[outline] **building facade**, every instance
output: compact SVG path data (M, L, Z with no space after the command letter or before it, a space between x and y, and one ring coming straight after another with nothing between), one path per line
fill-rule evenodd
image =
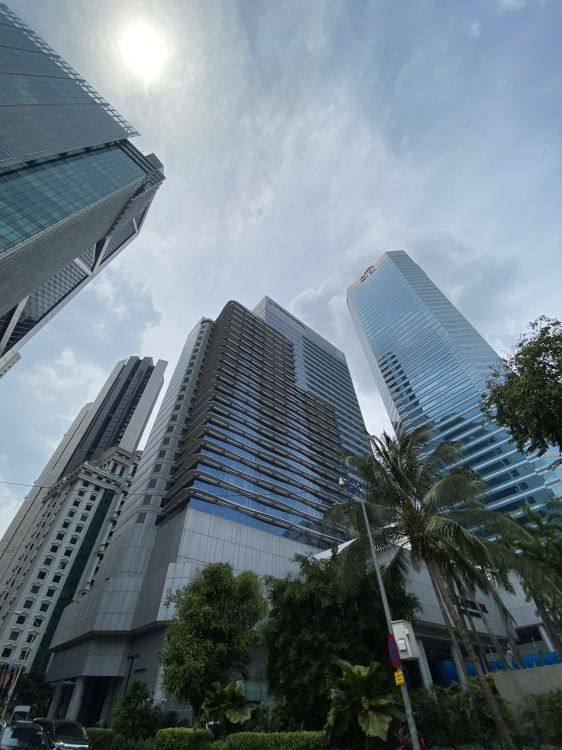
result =
M0 375L6 372L21 347L139 233L157 189L164 179L162 165L153 154L144 156L128 139L138 134L110 105L53 50L4 4L0 2L0 71L2 78L0 97L0 286Z
M343 354L267 297L252 312L235 302L229 302L215 321L203 319L190 334L173 375L132 484L130 494L94 586L85 595L66 608L54 638L48 680L58 686L54 711L89 721L105 720L116 692L121 690L131 667L133 676L146 682L157 704L167 699L161 688L157 655L166 623L174 615L167 596L186 585L203 565L217 560L231 563L235 571L250 569L261 575L285 576L292 568L294 554L313 554L342 540L340 532L322 522L325 510L344 497L337 481L345 470L343 458L350 447L363 452L368 450L362 418Z
M548 471L549 457L535 458L519 453L506 430L485 420L481 410L481 401L487 379L500 362L498 355L412 259L403 251L386 253L348 289L348 304L355 326L393 426L410 430L423 425L431 427L435 440L456 440L462 447L462 463L468 464L482 476L488 487L483 499L491 509L517 513L525 502L539 510L554 496L562 492L560 478Z
M47 613L60 612L55 603L64 587L71 562L74 582L80 569L86 565L89 553L83 539L93 544L95 540L93 529L99 533L104 520L120 502L115 498L123 492L138 460L137 447L162 386L166 362L160 360L155 366L150 358L132 357L118 362L95 401L82 408L19 509L0 542L0 643L11 641L9 635L15 628L32 648L26 648L19 637L7 649L10 653L0 658L25 662L26 667L32 663L42 634L49 625ZM27 628L31 627L31 612L42 619L42 627L34 630L35 639L27 641L32 634L18 627L24 623L14 621L13 612L20 609ZM40 599L47 584L51 587L45 603ZM99 480L86 479L93 472L97 474ZM23 605L31 596L34 603L28 607ZM33 608L48 605L36 613ZM95 489L84 490L85 485L91 485Z

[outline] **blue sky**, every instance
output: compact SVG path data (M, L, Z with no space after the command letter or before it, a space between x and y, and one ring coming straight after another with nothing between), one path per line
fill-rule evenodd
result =
M82 403L94 396L117 359L137 354L166 358L174 365L187 332L202 315L215 316L231 297L252 308L266 292L346 351L368 427L376 433L389 424L352 329L345 303L345 289L384 249L406 249L500 352L511 346L529 321L541 314L560 316L562 147L562 58L559 42L562 6L557 0L343 0L238 0L7 0L14 9L140 130L139 148L159 154L168 178L157 196L140 238L22 350L22 361L0 382L0 480L32 483ZM125 65L118 47L123 33L135 22L147 24L164 38L168 55L162 76L148 84ZM24 488L0 484L0 532L6 526L25 494Z

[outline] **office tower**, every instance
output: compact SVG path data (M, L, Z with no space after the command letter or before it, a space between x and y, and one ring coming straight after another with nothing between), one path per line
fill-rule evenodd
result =
M0 2L0 70L1 74L0 129L0 376L17 360L13 357L23 345L139 233L156 191L164 179L162 165L153 154L145 156L127 140L137 133L95 90L4 4Z
M67 477L74 477L80 466L97 466L97 461L103 458L102 469L109 461L107 451L118 449L128 458L122 476L128 473L128 466L134 464L137 447L163 383L166 362L160 360L155 366L150 358L130 357L127 361L118 362L96 399L82 408L29 493L0 541L0 627L4 626L7 616L12 612L49 545L58 542L51 539L52 533L66 533L59 527L66 497L72 490L73 485L64 483ZM90 509L95 516L103 493L96 489L97 497L90 499L94 507ZM115 478L111 477L110 485L103 485L102 478L96 483L115 490ZM78 495L86 494L77 490Z
M345 468L343 457L349 446L364 453L368 451L362 418L343 354L267 297L251 312L236 302L229 302L215 321L202 319L188 337L151 432L112 541L92 589L65 610L52 643L53 655L47 674L48 681L60 684L53 711L90 722L105 720L116 692L122 688L134 658L133 676L146 682L157 703L162 700L157 657L165 626L173 614L167 595L185 586L199 569L210 562L228 561L237 572L248 568L259 574L282 576L292 569L294 554L311 554L342 539L337 530L323 523L323 514L336 500L347 499L337 483Z
M127 490L141 454L132 453L121 448L111 448L98 459L82 463L45 492L32 532L27 538L28 544L23 546L22 570L18 572L19 565L11 572L12 578L7 581L6 600L2 603L0 621L0 665L20 665L26 670L45 671L49 657L49 646L62 611L75 597L79 597L93 585L127 495Z
M493 510L516 511L525 502L539 510L553 495L561 492L562 487L553 474L546 471L549 460L529 457L518 452L505 429L485 420L481 412L481 400L487 378L499 363L498 355L410 257L403 251L386 253L348 289L348 305L361 342L392 423L407 430L426 425L432 429L435 440L447 439L457 441L464 451L462 461L479 472L489 486L483 499Z

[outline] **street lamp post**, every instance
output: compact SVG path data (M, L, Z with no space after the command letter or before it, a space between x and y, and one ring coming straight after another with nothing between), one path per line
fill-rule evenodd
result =
M126 657L129 662L129 666L126 680L125 685L125 690L127 690L130 680L133 668L134 661L139 658L140 658L140 654L132 654L134 655L129 655Z
M369 543L372 560L378 583L389 635L394 637L392 618L378 558L371 531L366 509L363 490L358 483L340 477L338 484L342 487L348 486L357 491L361 507L366 531ZM412 745L412 750L420 750L418 734L406 680L400 686L403 701Z

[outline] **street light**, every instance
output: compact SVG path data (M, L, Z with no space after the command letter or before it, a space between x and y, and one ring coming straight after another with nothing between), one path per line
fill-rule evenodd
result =
M387 624L388 634L394 638L392 619L379 562L374 543L367 514L363 489L358 483L346 478L340 477L338 483L341 488L348 486L355 490L358 494L370 548L373 565L375 569L385 616ZM412 744L412 750L420 750L420 746L415 719L413 714L411 702L406 682L404 681L400 686L409 730Z

